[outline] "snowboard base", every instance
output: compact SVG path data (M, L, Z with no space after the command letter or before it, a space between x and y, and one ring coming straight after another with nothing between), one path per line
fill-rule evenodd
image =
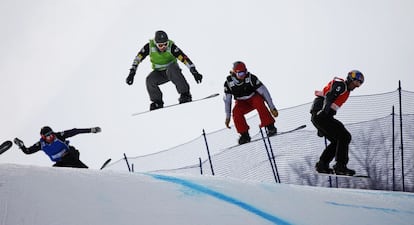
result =
M183 104L186 104L199 101L204 100L218 96L219 96L219 93L215 93L213 94L212 94L206 97L195 99L191 100L193 101L182 103L177 103L169 105L167 105L162 108L161 108L154 110L148 110L140 112L134 113L131 115L134 116L146 113L153 111L156 111L171 107L176 106Z
M4 153L6 151L11 148L13 144L12 141L8 140L4 142L0 145L0 154Z
M352 176L350 175L344 175L336 174L320 173L316 172L317 175L327 176L336 177L352 178L371 178L367 175L356 174Z

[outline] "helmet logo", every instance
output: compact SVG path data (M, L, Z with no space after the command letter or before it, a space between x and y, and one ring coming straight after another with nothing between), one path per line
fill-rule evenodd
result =
M349 72L348 75L347 79L350 81L355 81L355 80L360 82L361 85L364 81L364 76L360 71L356 70L353 70Z

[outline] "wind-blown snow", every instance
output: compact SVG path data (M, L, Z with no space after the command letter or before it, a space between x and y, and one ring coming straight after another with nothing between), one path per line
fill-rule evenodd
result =
M281 184L249 182L231 179L207 176L131 173L65 168L54 168L8 164L1 164L0 169L0 225L77 225L86 224L90 225L155 224L227 224L313 224L317 225L326 224L411 224L414 219L414 194L410 193L345 189L337 189Z

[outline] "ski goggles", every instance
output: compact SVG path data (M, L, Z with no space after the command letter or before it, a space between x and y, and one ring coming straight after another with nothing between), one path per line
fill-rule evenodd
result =
M245 75L246 77L247 71L237 71L239 72L235 72L236 76L240 78L243 78Z
M169 42L166 42L162 43L156 43L156 46L159 48L163 48L167 47L168 43Z
M50 133L47 133L43 135L41 135L41 138L48 143L50 143L54 141L55 137L55 136L52 132L48 132Z
M364 80L364 78L362 77L357 78L359 79L354 79L361 84L363 84Z

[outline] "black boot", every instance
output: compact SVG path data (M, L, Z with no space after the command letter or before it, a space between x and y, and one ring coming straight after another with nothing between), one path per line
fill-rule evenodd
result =
M150 110L155 110L161 108L163 108L163 102L161 101L154 101L154 102L150 104Z
M345 164L337 163L335 163L337 164L333 166L335 174L340 175L352 176L355 175L355 171L351 169L347 168Z
M316 163L315 168L317 172L321 173L334 174L333 169L329 168L329 163L325 163L320 161Z
M241 135L238 142L239 142L240 145L247 143L251 141L251 138L248 132L244 132L246 133L241 133Z
M188 102L191 102L192 100L192 94L191 96L190 92L184 92L186 93L181 93L179 100L179 102L180 104Z
M273 136L277 134L277 128L273 125L275 124L271 124L267 126L266 125L267 132L267 136L269 137Z

